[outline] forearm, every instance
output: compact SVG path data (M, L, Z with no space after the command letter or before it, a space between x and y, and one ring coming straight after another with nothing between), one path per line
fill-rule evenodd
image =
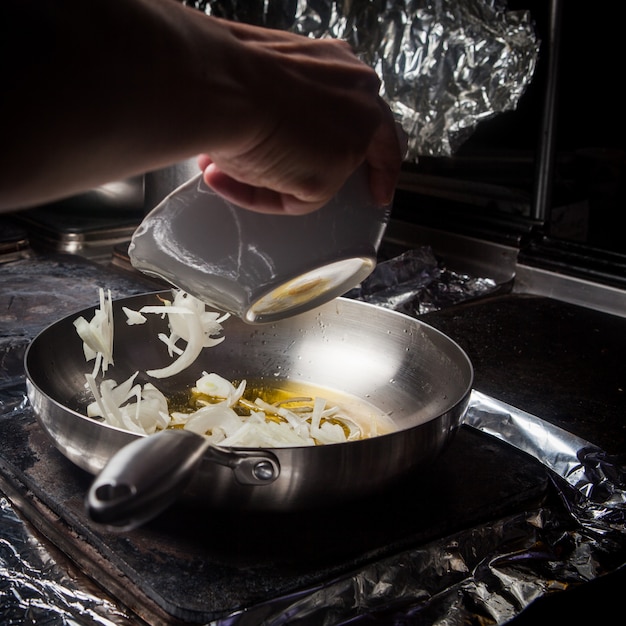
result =
M0 55L4 80L1 118L0 209L14 209L70 195L107 182L165 166L201 153L210 164L204 179L231 200L250 209L294 213L308 212L324 205L362 161L369 163L372 192L378 203L390 202L402 157L391 112L378 96L379 81L374 71L359 61L344 42L327 39L320 40L211 18L174 0L4 0L0 5L1 36L11 53Z
M26 197L29 204L87 189L107 181L146 171L187 158L219 142L230 121L220 118L225 110L230 115L245 95L228 92L246 88L244 83L234 83L229 65L240 61L234 54L224 59L228 47L223 30L213 20L172 0L5 0L0 12L10 13L2 19L10 53L3 56L2 126L0 182L0 208L18 208ZM219 103L228 99L229 106Z

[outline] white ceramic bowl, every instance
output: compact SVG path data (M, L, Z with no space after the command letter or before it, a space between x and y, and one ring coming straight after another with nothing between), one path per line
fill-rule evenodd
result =
M185 183L169 195L145 217L133 236L129 251L132 266L147 274L157 276L220 310L234 314L249 323L270 322L309 310L345 293L366 278L375 267L377 253L389 216L389 209L374 205L370 195L366 169L362 167L355 172L336 196L320 210L301 216L268 215L249 211L228 202L205 185L200 174Z

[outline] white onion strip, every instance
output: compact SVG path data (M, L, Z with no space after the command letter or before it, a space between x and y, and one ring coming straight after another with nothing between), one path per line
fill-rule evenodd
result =
M160 333L157 337L167 345L169 356L176 354L178 358L167 366L159 369L146 370L146 374L155 378L167 378L179 373L191 365L197 359L203 348L217 345L223 341L224 337L213 337L222 332L221 322L228 319L229 315L206 311L206 305L192 296L181 291L175 289L173 302L166 301L161 305L144 305L138 312L139 316L150 313L168 317L170 336ZM186 342L184 349L179 348L176 344L181 339ZM136 318L127 312L128 323L133 323Z
M73 322L77 332L83 343L83 351L87 362L95 358L95 365L92 373L95 377L101 369L103 375L107 371L108 367L113 364L113 316L111 292L109 289L105 297L105 291L100 287L99 292L100 307L95 309L93 318L89 322L83 317L79 317Z
M175 361L168 366L160 369L147 370L146 373L155 378L166 378L174 375L182 371L188 367L197 359L203 348L203 329L197 317L184 315L180 317L187 323L187 343L183 352Z

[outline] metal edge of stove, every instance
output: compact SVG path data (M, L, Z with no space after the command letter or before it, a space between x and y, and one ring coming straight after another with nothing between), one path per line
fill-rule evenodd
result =
M626 318L626 290L587 279L532 266L519 261L519 248L461 234L450 232L392 219L388 226L385 237L386 241L409 248L421 245L430 245L436 255L441 257L450 269L477 277L490 278L500 285L510 283L512 293L542 296Z
M30 241L27 231L14 219L9 215L2 215L0 218L0 264L15 261L30 256L32 252Z
M32 255L33 252L28 239L18 241L7 244L0 244L0 264L11 262L22 259L27 258Z
M562 274L523 264L517 264L513 292L544 296L580 306L626 318L626 291L622 289L576 277Z
M33 248L51 252L75 254L95 261L109 259L112 247L129 240L137 225L130 225L117 227L94 233L67 233L51 235L42 231L31 231L31 243Z

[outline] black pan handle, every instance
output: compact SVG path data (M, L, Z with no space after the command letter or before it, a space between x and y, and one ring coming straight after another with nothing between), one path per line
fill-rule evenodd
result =
M157 434L138 438L118 451L110 460L92 484L86 497L86 506L88 514L93 521L116 530L131 530L151 520L171 505L180 495L191 481L203 458L231 468L237 482L247 485L260 486L272 483L280 475L280 466L277 458L271 452L258 450L226 450L214 446L203 436L180 429L167 429Z

